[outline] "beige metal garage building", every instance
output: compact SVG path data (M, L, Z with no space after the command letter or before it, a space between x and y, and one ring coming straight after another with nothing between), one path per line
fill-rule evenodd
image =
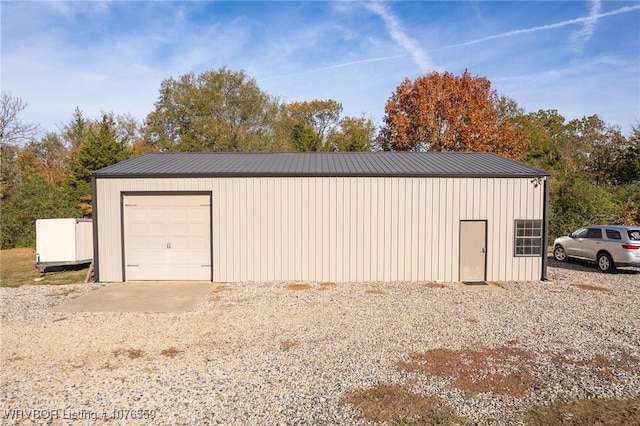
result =
M102 282L145 280L202 280L219 282L287 280L322 281L490 281L546 279L548 172L490 153L169 153L147 154L97 171L93 174L95 277Z

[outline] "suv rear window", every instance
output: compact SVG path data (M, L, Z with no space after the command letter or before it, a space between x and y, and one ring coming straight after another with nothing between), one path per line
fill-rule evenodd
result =
M622 237L619 231L607 229L606 231L606 235L608 239L612 239L621 240L622 238Z
M640 241L640 230L630 230L626 232L628 232L629 238L632 241Z

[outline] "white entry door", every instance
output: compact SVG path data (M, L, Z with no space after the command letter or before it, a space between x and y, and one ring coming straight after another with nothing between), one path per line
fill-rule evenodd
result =
M152 281L169 280L179 280L210 281L212 277L211 254L211 197L207 195L124 195L123 200L125 278L129 281L147 280Z
M484 281L486 276L486 221L460 221L460 281L465 282L477 282Z

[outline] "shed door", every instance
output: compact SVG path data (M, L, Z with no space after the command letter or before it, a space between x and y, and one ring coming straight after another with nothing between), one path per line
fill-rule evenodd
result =
M460 226L460 281L465 282L475 282L484 281L486 276L485 272L486 264L486 221L461 221Z
M125 279L130 281L145 280L187 280L208 281L212 280L211 255L211 197L207 195L125 195L123 198L124 250Z

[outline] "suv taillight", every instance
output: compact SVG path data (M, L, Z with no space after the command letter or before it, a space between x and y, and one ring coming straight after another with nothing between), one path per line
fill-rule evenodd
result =
M640 246L638 246L630 244L622 244L623 249L634 250L640 249Z

